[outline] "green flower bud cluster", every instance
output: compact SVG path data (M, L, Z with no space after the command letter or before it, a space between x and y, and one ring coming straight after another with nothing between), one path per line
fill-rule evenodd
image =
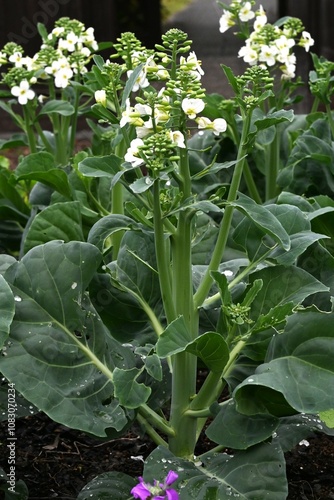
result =
M248 317L250 309L250 307L248 306L243 306L238 303L239 304L230 304L226 306L223 306L223 310L232 323L239 325L242 325L246 323L250 324L254 322Z
M166 167L170 162L179 160L179 156L176 154L175 145L172 141L170 136L167 131L162 131L151 135L145 138L144 145L140 147L140 151L144 154L147 161L147 166L154 171L166 170Z

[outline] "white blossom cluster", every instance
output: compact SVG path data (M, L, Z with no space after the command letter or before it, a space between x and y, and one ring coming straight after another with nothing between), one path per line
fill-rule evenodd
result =
M158 92L155 107L153 108L147 104L138 103L132 106L129 97L126 101L126 105L120 120L120 127L123 128L128 124L135 127L136 134L136 138L132 140L129 148L124 158L126 162L130 162L134 168L144 163L143 159L140 156L140 147L144 145L144 138L164 128L168 128L168 122L172 120L171 109L172 109L170 93L164 87ZM212 121L206 117L198 117L197 115L203 111L205 107L204 99L193 97L189 89L189 96L181 98L180 105L181 109L187 118L196 122L199 130L210 130L217 136L226 131L227 124L224 118L218 118ZM157 65L152 56L150 56L138 75L132 88L132 92L147 88L150 84L148 77L148 73L154 71L158 80L168 80L170 77L168 70L162 65ZM204 73L201 67L201 63L197 58L195 52L190 52L188 57L180 56L179 71L187 73L192 76L194 80L199 81ZM180 148L186 148L185 137L181 131L170 129L168 132L171 143ZM108 106L108 96L106 90L102 89L95 92L95 101L106 107ZM176 95L181 93L181 89L173 88ZM134 70L129 70L126 77L130 77ZM133 63L136 55L134 53Z
M19 104L25 105L35 97L35 91L30 87L39 80L47 82L51 77L55 87L59 89L65 89L76 75L86 73L86 66L92 55L99 48L94 36L94 28L87 28L79 21L62 18L57 21L55 28L45 36L40 49L33 57L25 55L21 46L11 42L6 45L0 53L0 66L7 66L7 72L3 77L2 81L8 85L13 96L17 97ZM41 95L37 97L41 103L46 97Z
M314 41L309 33L303 29L300 29L301 22L288 21L282 28L276 25L272 25L267 22L267 17L262 5L255 11L252 10L253 2L241 0L233 0L228 10L224 10L219 22L219 29L222 34L236 24L253 22L253 30L245 41L245 45L238 51L238 57L243 59L249 65L263 64L269 67L278 66L282 72L282 78L290 80L296 76L296 56L293 51L293 47L297 45L301 46L308 52L310 47L314 45Z

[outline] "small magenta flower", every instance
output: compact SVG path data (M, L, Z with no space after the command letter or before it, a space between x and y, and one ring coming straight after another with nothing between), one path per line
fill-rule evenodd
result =
M169 488L178 478L178 474L173 471L169 471L169 472L163 483L159 483L156 479L153 486L149 483L145 483L142 477L139 477L139 484L132 488L131 493L133 497L142 500L179 500L179 495L175 489Z

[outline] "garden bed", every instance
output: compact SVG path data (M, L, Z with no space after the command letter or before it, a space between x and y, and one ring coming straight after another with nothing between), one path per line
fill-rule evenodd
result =
M25 482L29 491L29 500L58 498L63 500L76 499L79 492L94 477L108 471L117 471L126 473L133 477L141 476L143 464L139 457L146 458L155 446L140 433L140 429L136 429L117 439L103 441L54 422L43 413L19 419L16 426L17 448L17 477ZM308 439L309 446L299 445L286 454L287 472L289 487L288 500L327 500L334 499L334 437L323 434L318 434ZM6 453L1 458L0 466L6 471L8 467ZM3 422L0 427L0 434L5 440L7 423ZM200 445L205 452L205 440Z

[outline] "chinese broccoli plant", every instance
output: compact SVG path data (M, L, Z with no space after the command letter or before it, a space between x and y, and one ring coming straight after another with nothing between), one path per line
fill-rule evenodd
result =
M276 92L277 78L271 71L271 58L252 63L240 77L224 65L223 70L236 96L232 99L207 95L201 84L203 71L185 32L171 28L154 50L145 48L132 33L124 33L114 44L110 60L96 55L81 87L69 83L71 92L81 91L95 98L88 121L93 133L92 148L75 155L66 166L48 150L32 153L11 174L9 186L19 186L26 178L33 184L28 203L31 213L23 234L20 255L0 255L0 338L3 347L0 370L27 401L59 423L104 438L120 435L136 424L158 446L145 461L143 477L138 485L134 478L109 472L95 479L81 491L77 499L99 498L107 492L114 499L138 498L223 499L233 497L282 499L287 497L284 453L314 431L330 432L321 416L334 407L333 384L334 314L332 310L333 278L332 173L332 130L328 112L314 113L300 123L286 104L290 95L289 79L284 78L285 98ZM312 190L312 161L325 173L330 184L326 192ZM61 38L66 51L79 41L74 31ZM198 446L204 433L213 445L203 450ZM23 88L25 111L33 95ZM308 164L303 178L297 175L301 164ZM19 93L20 83L13 80L12 94ZM44 185L52 192L45 198L40 194ZM234 7L245 7L251 2L233 2Z

